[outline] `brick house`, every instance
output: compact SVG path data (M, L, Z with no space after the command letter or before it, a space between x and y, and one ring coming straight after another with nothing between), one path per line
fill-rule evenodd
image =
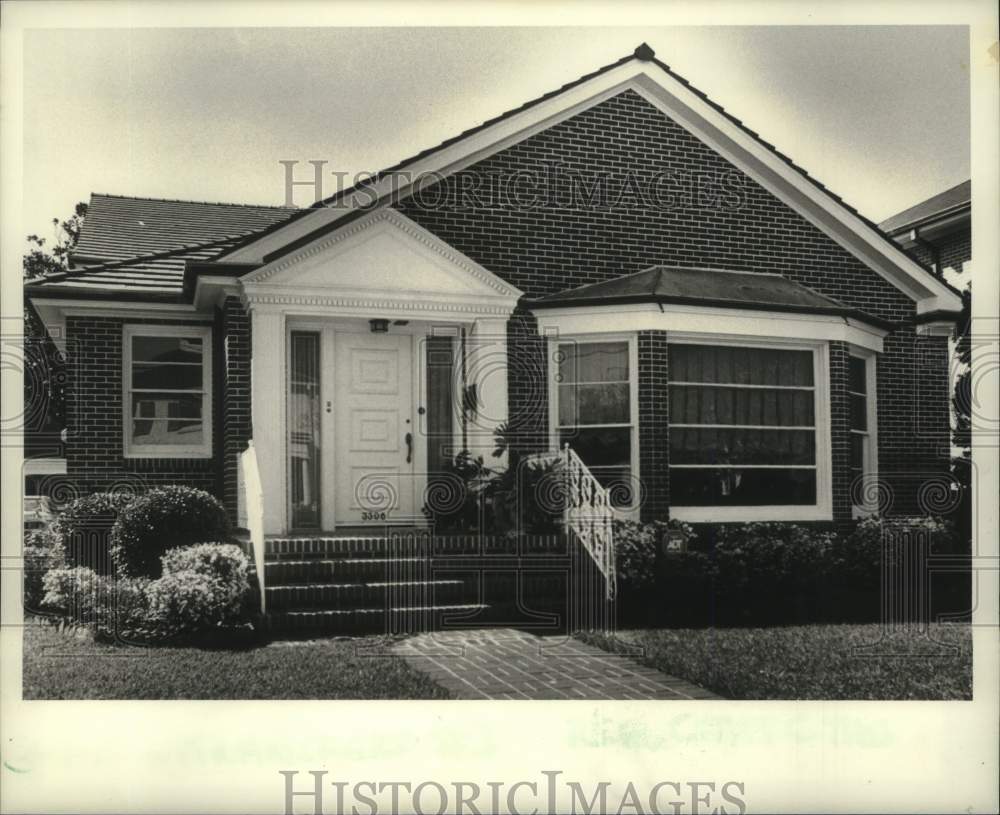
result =
M492 458L497 427L504 426L511 449L530 454L571 445L625 517L846 523L863 511L917 512L920 478L948 471L949 405L947 338L961 305L958 292L879 229L640 46L635 53L455 137L311 208L301 210L93 195L71 271L25 285L27 295L69 358L66 470L82 491L180 482L217 493L234 517L242 515L240 458L251 440L261 474L263 531L271 536L420 522L429 480L461 448Z
M894 215L880 223L879 227L918 260L953 283L962 278L968 279L965 266L971 259L971 180L967 180Z

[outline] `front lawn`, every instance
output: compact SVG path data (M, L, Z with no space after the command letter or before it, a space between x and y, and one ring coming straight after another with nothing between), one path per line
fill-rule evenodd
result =
M624 630L612 641L602 636L586 635L582 638L608 650L643 649L637 658L644 663L704 687L729 699L820 700L947 700L972 698L972 634L969 625L932 625L925 636L913 630L883 631L879 624L858 625L821 625L761 628Z
M23 699L416 699L449 698L445 690L407 665L401 658L370 655L371 651L390 642L386 637L364 637L269 644L237 650L172 647L145 648L99 644L87 638L64 634L49 624L27 624L24 630Z

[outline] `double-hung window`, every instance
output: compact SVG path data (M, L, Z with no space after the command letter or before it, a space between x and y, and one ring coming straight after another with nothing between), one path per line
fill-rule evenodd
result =
M668 347L671 507L675 517L693 520L773 520L819 518L827 514L828 449L823 440L828 431L820 348L671 343Z
M636 448L633 387L635 380L634 340L603 339L599 341L557 341L555 355L555 440L561 448L568 443L580 457L600 483L608 489L612 503L622 509L632 507L637 500L635 454Z
M875 444L874 439L876 427L875 408L875 357L853 354L849 357L848 378L848 397L849 403L851 492L856 516L871 510L866 499L869 493L864 480L873 476L876 470Z
M211 453L211 327L126 325L124 333L124 390L123 399L125 454L131 457L209 457Z

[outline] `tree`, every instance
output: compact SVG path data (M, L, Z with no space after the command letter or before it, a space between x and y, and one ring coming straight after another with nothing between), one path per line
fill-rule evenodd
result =
M44 456L61 455L61 433L65 426L65 389L67 377L65 357L53 341L34 307L26 299L24 307L24 408L22 423L26 456ZM51 250L46 247L46 239L33 234L26 236L30 249L23 255L23 277L25 281L34 281L65 270L69 268L69 255L78 243L88 204L81 202L75 206L73 215L66 220L52 219L55 236Z
M73 216L61 222L57 217L52 219L55 235L54 244L50 250L46 248L46 239L34 234L26 236L30 249L23 257L23 275L25 279L35 279L67 270L69 263L69 255L78 243L88 206L85 202L78 202L75 207Z

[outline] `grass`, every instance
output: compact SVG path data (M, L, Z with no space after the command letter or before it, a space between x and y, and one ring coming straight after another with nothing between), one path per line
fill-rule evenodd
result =
M618 633L615 639L586 634L583 638L612 652L640 646L643 654L636 658L648 665L687 680L730 699L814 700L947 700L972 698L972 634L969 625L932 625L925 635L913 630L884 631L878 624L862 625L822 625L762 628L625 630Z
M448 692L398 658L372 655L371 651L392 642L388 637L364 637L269 644L235 650L182 647L145 648L102 644L85 637L64 633L45 623L27 625L24 630L23 699L433 699L448 698Z

